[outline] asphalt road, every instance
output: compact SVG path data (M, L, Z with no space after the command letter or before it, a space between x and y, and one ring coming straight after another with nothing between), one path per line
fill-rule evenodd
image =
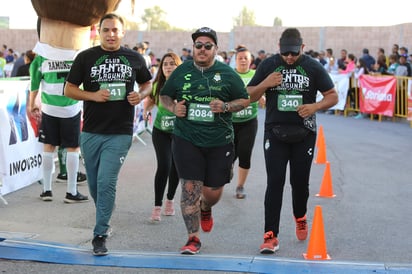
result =
M334 262L341 262L355 265L365 263L381 263L387 266L406 266L412 272L411 232L412 222L408 215L412 212L411 194L412 130L406 121L375 121L318 113L318 124L323 127L335 198L321 198L314 195L319 192L325 169L325 164L313 164L310 185L311 195L308 206L308 216L310 225L316 205L321 206L328 253ZM150 134L144 132L141 137L147 145L135 140L120 175L117 191L116 207L111 222L114 233L107 243L109 251L140 252L178 254L178 250L186 242L187 237L179 206L180 188L175 199L176 215L169 217L162 216L161 223L153 224L149 221L153 204L153 180L156 163ZM0 204L0 237L8 239L18 238L60 243L91 249L91 240L94 223L94 207L92 202L80 204L63 204L66 186L63 182L53 184L54 202L43 202L38 198L42 187L36 183L5 196L8 205ZM262 110L259 115L259 129L252 161L252 167L246 185L247 199L239 200L234 198L237 177L236 172L232 183L226 186L222 199L213 209L215 224L212 233L201 233L202 248L199 256L260 256L259 249L263 235L263 202L266 180L262 141L264 114ZM76 273L80 272L97 273L189 273L194 271L153 268L147 269L55 264L0 259L1 273ZM295 239L289 186L288 181L285 186L280 231L280 250L274 255L263 256L268 258L302 260L302 254L307 251L308 242L299 242ZM80 185L79 190L84 194L88 194L87 185ZM206 269L201 273L210 273Z

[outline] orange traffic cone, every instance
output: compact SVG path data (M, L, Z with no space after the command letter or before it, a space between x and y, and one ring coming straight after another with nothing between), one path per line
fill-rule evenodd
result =
M329 260L331 259L327 252L326 242L325 238L321 206L317 205L315 208L315 212L313 222L312 228L309 240L309 244L308 246L307 253L303 253L304 258L308 260Z
M321 185L320 190L318 194L316 194L316 196L321 197L332 198L336 196L333 193L332 179L330 169L330 165L329 161L327 161Z
M318 133L316 142L315 146L318 148L319 146L321 136L320 138L321 135L323 139L324 138L323 127L322 125L319 125Z
M318 164L322 164L326 163L327 160L326 155L326 145L324 136L323 132L323 128L324 127L320 126L316 142L317 152L317 156L315 160L315 163Z

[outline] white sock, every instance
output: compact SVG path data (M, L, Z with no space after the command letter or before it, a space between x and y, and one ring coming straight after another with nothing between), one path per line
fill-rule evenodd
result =
M77 195L77 175L79 167L79 153L77 152L67 152L66 161L67 177L68 175L67 186L67 192L72 194L73 196Z
M43 152L43 191L52 191L52 174L54 163L54 153L50 152Z

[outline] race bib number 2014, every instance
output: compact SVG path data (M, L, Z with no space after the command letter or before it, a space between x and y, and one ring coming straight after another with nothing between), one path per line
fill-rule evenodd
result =
M239 118L247 118L252 117L253 113L253 111L252 106L248 106L248 107L240 111L234 113L234 117Z

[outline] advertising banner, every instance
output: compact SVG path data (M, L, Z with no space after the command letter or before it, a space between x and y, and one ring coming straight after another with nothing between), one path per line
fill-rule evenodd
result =
M379 76L361 75L359 79L360 83L359 102L360 100L360 111L363 113L382 115L386 116L393 117L394 111L396 91L396 78L393 76Z
M38 142L37 133L38 122L29 117L26 112L26 108L28 92L29 80L20 80L16 78L0 80L0 194L4 195L17 190L33 183L42 178L42 144Z

